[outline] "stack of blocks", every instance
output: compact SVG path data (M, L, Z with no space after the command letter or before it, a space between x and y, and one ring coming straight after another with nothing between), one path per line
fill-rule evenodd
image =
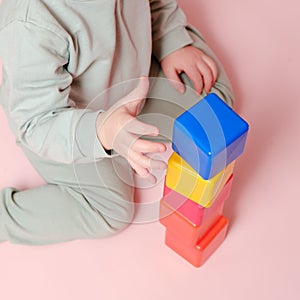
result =
M169 159L164 188L164 194L160 204L160 221L166 228L166 234L165 241L168 246L196 267L200 267L220 245L225 238L228 226L228 221L223 215L224 204L229 195L233 177L233 170L236 159L242 154L245 146L248 129L248 124L224 102L215 94L209 94L177 118L174 123L172 142L172 147L174 151Z

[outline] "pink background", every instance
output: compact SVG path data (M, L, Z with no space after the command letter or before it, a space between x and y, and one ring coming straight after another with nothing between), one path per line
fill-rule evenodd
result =
M299 214L300 206L299 187L300 151L299 130L300 100L298 95L300 63L300 26L299 17L300 5L298 0L254 0L250 1L230 0L179 0L191 23L200 29L225 66L232 80L240 114L250 122L251 128L245 153L237 162L231 196L226 205L225 214L231 221L230 231L224 243L203 267L196 269L164 245L164 227L157 222L131 225L126 231L112 238L101 240L76 241L57 245L36 247L14 245L7 242L0 244L0 298L12 300L22 299L41 300L60 299L69 300L90 299L206 299L251 300L256 299L289 300L300 299L299 271L300 265ZM1 140L0 157L0 188L11 185L21 188L36 186L42 183L15 145L1 110L0 117L0 136ZM161 191L161 184L155 190L155 200L152 192L143 190L137 195L145 201L158 201ZM146 205L137 213L143 215Z

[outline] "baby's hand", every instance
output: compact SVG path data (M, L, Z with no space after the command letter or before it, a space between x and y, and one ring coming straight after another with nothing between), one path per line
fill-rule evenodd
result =
M195 47L191 46L187 46L173 52L164 58L161 62L161 66L166 76L177 91L183 94L185 90L184 85L181 81L179 76L178 76L181 72L185 72L194 85L195 92L200 95L203 89L203 87L207 94L216 81L218 75L218 71L216 63L208 56L199 49Z
M166 145L141 139L139 137L143 135L157 136L160 133L157 127L141 122L135 118L139 112L141 104L146 96L149 88L149 82L146 77L142 77L137 87L129 94L120 100L107 111L99 114L97 120L97 131L98 137L104 148L108 150L114 149L119 154L127 159L131 166L140 176L145 177L150 181L155 183L156 179L150 172L151 169L165 169L166 165L163 161L152 159L147 156L146 153L154 153L166 151Z

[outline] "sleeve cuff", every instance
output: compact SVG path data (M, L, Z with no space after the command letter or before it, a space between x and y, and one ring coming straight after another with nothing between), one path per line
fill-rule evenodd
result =
M155 40L153 42L153 53L158 60L160 61L169 54L183 47L193 43L193 41L186 29L185 27L178 27L176 28L160 38L161 39Z
M115 154L110 155L109 152L106 152L99 140L97 134L96 121L99 113L103 111L88 111L82 115L77 125L76 136L75 138L78 149L85 158L93 159L110 158L117 155L112 151L110 152Z

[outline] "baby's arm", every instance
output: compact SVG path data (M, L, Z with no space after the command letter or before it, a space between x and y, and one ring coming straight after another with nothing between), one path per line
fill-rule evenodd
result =
M96 125L97 112L76 108L69 97L72 76L64 67L68 62L68 48L66 39L53 31L29 22L14 21L2 29L0 50L5 76L5 81L0 89L6 94L4 106L11 126L18 139L23 145L39 155L47 159L68 163L78 160L94 159L108 156L99 143L98 151L94 154L94 147L97 142Z
M150 0L151 9L153 24L152 23L153 43L153 51L155 55L161 63L162 69L172 85L180 92L184 92L184 87L178 75L184 71L194 85L195 92L200 95L204 88L207 94L217 79L218 73L217 66L213 59L196 47L190 46L193 42L186 29L187 24L185 15L178 6L175 0Z
M165 163L147 157L142 153L147 153L165 151L165 145L142 140L137 137L146 134L154 135L158 134L158 129L153 126L142 123L135 118L138 111L134 112L146 96L148 83L146 78L141 80L140 87L119 101L107 112L76 108L69 96L73 77L65 67L69 60L66 40L52 31L30 23L16 21L8 25L0 32L1 38L0 53L2 58L5 75L5 80L1 89L5 96L5 108L12 128L21 144L35 153L47 159L67 163L81 160L86 161L92 161L99 158L110 157L105 150L112 149L126 158L134 169L141 175L155 181L154 177L147 170L151 168L165 168ZM130 99L136 100L140 98L138 102Z

